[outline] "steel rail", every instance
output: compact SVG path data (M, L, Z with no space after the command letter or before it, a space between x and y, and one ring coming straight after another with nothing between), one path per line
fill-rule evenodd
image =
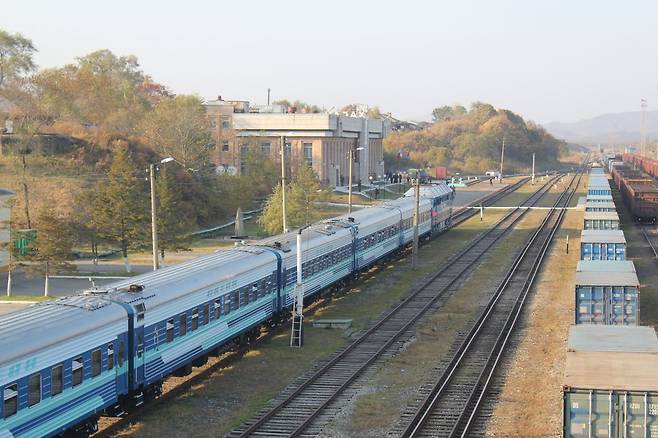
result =
M411 294L345 349L335 356L303 382L289 395L262 415L253 424L247 424L247 428L243 431L237 430L230 436L249 436L254 434L278 413L293 402L302 392L324 375L333 367L380 329L384 324L396 316L401 310L406 308L423 291L435 280L455 265L484 239L492 235L494 231L500 230L503 224L510 222L499 235L494 238L474 260L476 261L514 225L524 216L528 210L512 209L491 228L481 233L454 257L448 260L442 269L431 275L420 285L413 290ZM420 318L428 311L461 276L471 265L466 265L454 276L442 290L426 302L421 308L387 339L385 343L374 352L369 355L368 359L359 366L340 384L319 405L288 433L280 433L284 436L299 436L323 410L330 403L340 394ZM561 175L557 175L542 186L524 202L534 205L549 191L553 184Z
M545 216L540 225L527 242L523 249L516 258L512 266L508 271L503 281L467 336L451 359L445 370L419 408L410 423L405 429L402 436L407 437L414 437L421 433L425 424L441 396L443 395L448 384L459 369L465 356L487 322L493 310L507 287L539 235L545 231L546 225L553 216L556 209L552 209ZM555 203L554 208L560 204L576 179L576 174ZM469 405L473 394L471 393L465 404L455 428L459 425L460 421ZM544 242L549 242L557 228L551 228L548 238ZM537 273L539 265L535 264L531 269L531 273ZM577 183L568 197L569 201L578 186ZM564 214L565 210L561 209L559 214L561 218ZM527 278L523 288L524 290L528 285ZM473 386L472 393L477 388L477 384ZM498 335L497 340L503 335L504 331ZM583 172L579 172L578 182ZM518 298L512 309L518 304ZM534 274L530 277L535 279Z

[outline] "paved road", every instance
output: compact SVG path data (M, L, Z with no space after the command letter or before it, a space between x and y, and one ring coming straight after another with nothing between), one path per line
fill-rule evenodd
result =
M44 294L44 280L41 276L35 275L29 275L23 271L17 271L12 274L12 295L39 296ZM91 283L88 278L82 279L67 279L51 278L49 282L49 294L53 296L59 296L68 295L85 289L90 287ZM125 272L123 264L109 263L103 263L98 266L98 272L105 274L122 274ZM93 267L92 263L82 262L77 264L79 272L76 275L82 276L87 275L93 275ZM7 279L7 273L0 273L0 294L4 295L6 293ZM147 265L133 265L131 270L135 273L141 273L149 271L151 268ZM98 279L94 281L96 285L104 285L118 280L115 279Z

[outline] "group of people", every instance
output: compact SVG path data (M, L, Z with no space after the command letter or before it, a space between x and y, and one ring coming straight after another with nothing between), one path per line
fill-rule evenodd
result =
M396 183L400 183L404 182L405 178L401 173L397 173L389 172L386 174L386 178L387 182L394 184ZM406 183L410 183L411 182L411 178L408 174L406 177Z

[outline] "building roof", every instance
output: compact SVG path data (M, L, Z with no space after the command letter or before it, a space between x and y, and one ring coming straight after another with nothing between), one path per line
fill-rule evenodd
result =
M619 221L619 217L617 212L598 212L586 211L584 214L584 220L614 220Z
M583 230L581 233L581 243L626 243L626 240L623 231L619 230Z
M613 390L658 391L658 375L655 371L658 367L658 342L654 329L650 327L577 325L570 328L564 380L564 385L571 388Z

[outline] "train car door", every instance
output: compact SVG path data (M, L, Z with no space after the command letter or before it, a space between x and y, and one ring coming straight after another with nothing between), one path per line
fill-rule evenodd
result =
M145 367L144 340L144 323L146 308L144 302L135 304L134 346L134 387L137 388L144 382Z

